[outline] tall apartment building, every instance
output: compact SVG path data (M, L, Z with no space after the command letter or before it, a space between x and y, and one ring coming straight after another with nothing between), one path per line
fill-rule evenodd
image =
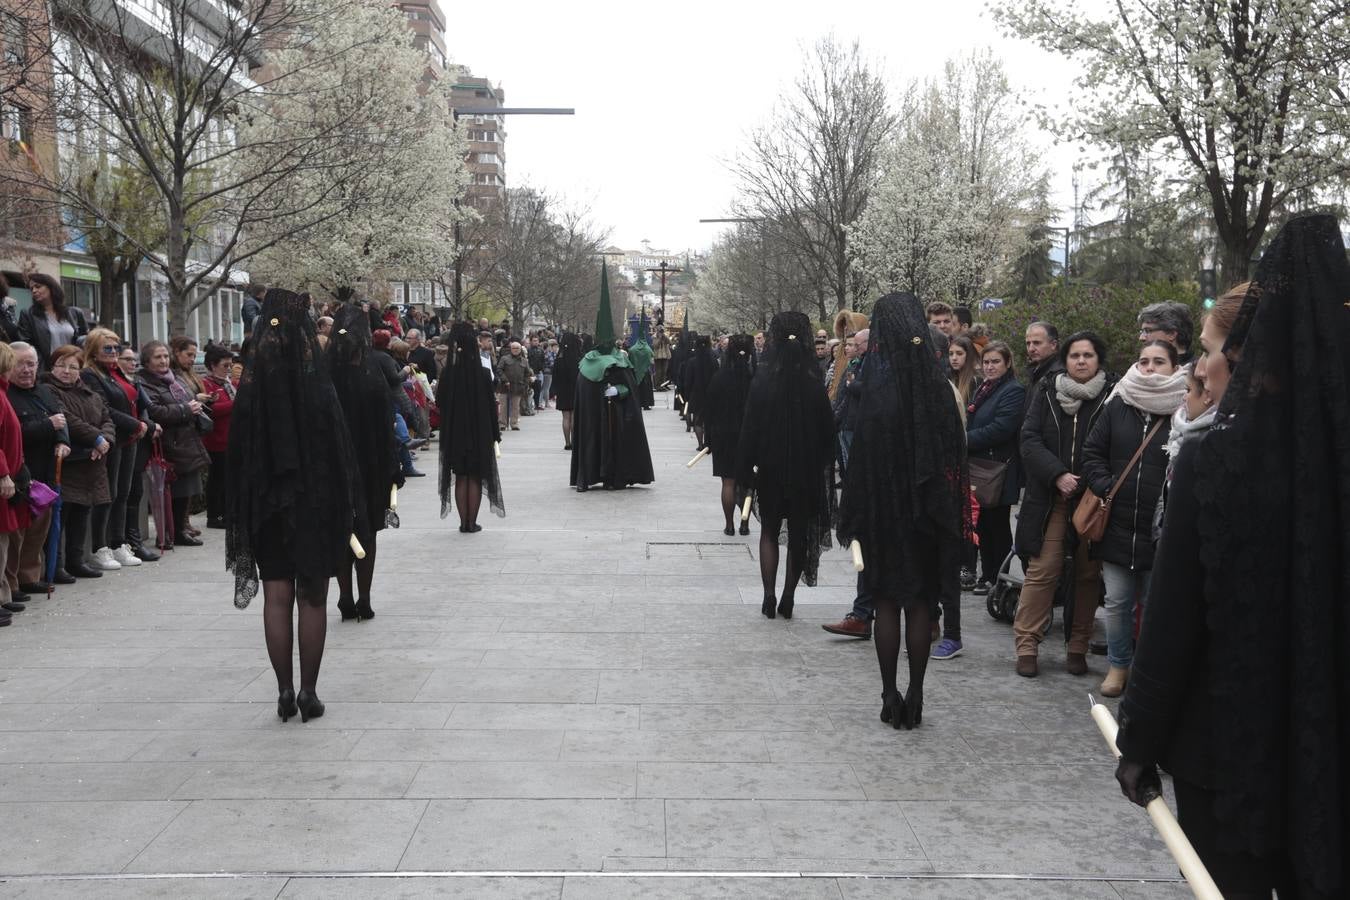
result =
M451 103L467 141L467 165L470 175L470 183L467 190L467 202L482 211L504 201L506 183L504 146L506 138L503 116L487 114L472 114L464 111L505 106L505 92L499 85L494 87L487 78L475 77L465 68L458 73L452 88Z
M414 34L414 46L426 52L435 71L442 72L450 68L448 61L444 36L446 25L445 16L436 0L403 0L398 6L408 19L409 26Z

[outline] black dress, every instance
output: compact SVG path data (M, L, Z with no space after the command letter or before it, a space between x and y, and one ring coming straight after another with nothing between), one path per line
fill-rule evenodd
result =
M741 335L732 338L725 361L711 381L704 397L705 411L704 420L706 445L712 450L713 476L733 479L736 474L736 457L746 405L754 373L753 339ZM741 337L750 342L748 348L740 344Z
M580 350L580 341L575 334L565 334L562 339L561 350L555 361L553 376L550 388L551 393L556 399L556 408L560 411L574 411L576 403L577 379L579 374Z
M436 403L441 415L440 446L440 487L442 517L448 515L452 502L455 476L479 479L494 513L504 517L505 511L494 445L500 433L491 374L483 366L470 334L468 343L448 358L437 387Z

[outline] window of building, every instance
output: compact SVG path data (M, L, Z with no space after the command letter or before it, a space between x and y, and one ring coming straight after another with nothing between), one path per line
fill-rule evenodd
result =
M4 56L5 62L11 65L22 66L27 58L27 37L25 24L14 14L5 15L3 26Z
M430 302L430 284L427 282L413 281L408 283L408 302L412 304L424 304Z
M0 128L3 132L3 137L11 141L23 141L31 144L31 114L28 109L14 104L7 103L0 107Z

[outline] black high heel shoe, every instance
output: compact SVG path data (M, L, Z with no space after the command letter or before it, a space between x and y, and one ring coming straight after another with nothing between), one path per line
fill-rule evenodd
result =
M340 597L336 604L341 616L341 621L346 621L358 619L358 615L355 602L351 596Z
M761 610L762 614L767 618L771 619L775 619L775 608L777 601L773 595L766 595L763 599Z
M922 688L911 686L904 699L904 713L905 727L910 730L921 724L923 701Z
M302 721L306 723L309 719L323 717L325 710L324 704L319 700L314 692L302 689L296 697L296 701Z
M739 530L739 534L743 536L745 535L749 535L750 531L748 521L742 521Z
M297 705L295 692L290 687L279 693L278 706L278 714L283 723L297 714Z
M785 597L779 604L777 610L779 615L786 619L791 619L794 606L794 599L790 597Z
M354 609L355 618L359 621L372 619L376 616L371 607L369 598L364 598L356 602Z
M729 536L734 536L735 530L732 525L725 526L723 531L724 535Z
M880 720L885 723L890 723L894 729L899 730L906 717L906 707L905 702L898 691L883 692L883 704L880 714Z

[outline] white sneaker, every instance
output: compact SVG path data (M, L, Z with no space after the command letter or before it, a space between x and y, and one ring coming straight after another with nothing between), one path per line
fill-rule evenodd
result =
M123 566L114 558L113 551L107 547L101 547L93 553L94 567L104 571L113 571L120 570Z
M137 557L136 557L127 544L123 544L112 551L112 558L123 567L134 566L140 566L143 562Z

